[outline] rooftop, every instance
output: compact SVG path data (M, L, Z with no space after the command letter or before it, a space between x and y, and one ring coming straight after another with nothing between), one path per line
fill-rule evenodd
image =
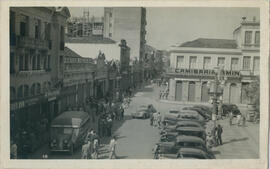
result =
M67 47L64 48L64 53L65 57L81 58L83 57L81 56L69 48Z
M117 43L113 40L108 38L104 38L103 36L89 36L87 37L66 37L66 43L86 43L101 44L112 44Z
M237 44L235 40L225 39L214 39L198 38L198 39L191 41L186 42L180 45L179 47L186 47L203 48L220 48L231 49L235 49L237 48Z

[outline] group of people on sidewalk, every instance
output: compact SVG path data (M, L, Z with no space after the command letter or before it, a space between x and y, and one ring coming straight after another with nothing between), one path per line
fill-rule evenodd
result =
M162 117L160 112L156 112L154 113L150 113L150 124L151 126L161 128L162 121Z
M222 136L223 132L223 128L219 123L216 127L215 125L215 123L212 129L209 129L211 130L207 132L206 139L206 145L208 149L210 149L215 146L223 145Z

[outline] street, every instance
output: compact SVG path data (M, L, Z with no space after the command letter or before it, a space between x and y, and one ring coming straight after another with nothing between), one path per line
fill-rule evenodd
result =
M119 159L153 159L152 149L159 139L158 129L151 127L149 119L132 119L130 115L133 112L141 105L153 104L156 109L163 114L173 107L180 107L179 104L166 102L167 103L158 101L159 88L154 85L148 85L143 89L138 91L133 98L129 108L125 110L125 119L122 121L115 121L113 127L114 135L117 136L117 142L116 153ZM259 158L259 124L246 123L247 127L238 127L237 125L229 126L228 119L224 119L217 122L223 126L223 145L213 148L213 151L217 159L230 159ZM80 148L78 148L73 156L62 153L56 153L48 156L51 159L80 159ZM100 149L100 159L108 159L108 148L109 138L101 140L103 144ZM41 158L43 153L48 153L47 145L45 145L31 155L31 158Z

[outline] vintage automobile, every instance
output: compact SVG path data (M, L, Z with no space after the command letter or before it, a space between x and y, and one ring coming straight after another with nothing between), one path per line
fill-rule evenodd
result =
M190 110L195 111L201 115L206 121L209 121L211 119L212 115L210 114L208 114L210 113L200 108L196 107L185 107L181 110Z
M186 120L184 121L179 121L174 125L166 125L168 126L164 127L164 131L165 129L168 133L169 131L172 132L176 132L176 129L179 127L199 127L203 128L203 125L202 127L201 123L194 121L190 120Z
M70 152L70 154L73 154L74 150L78 147L82 145L86 136L87 132L90 127L90 118L88 114L88 113L81 111L66 111L58 116L52 121L50 131L50 152Z
M171 109L170 108L169 113L176 114L180 113L180 111L178 109L174 108L175 109Z
M222 104L221 108L222 106L222 116L228 116L230 111L231 113L232 111L233 116L235 117L240 114L241 114L240 110L238 108L235 104Z
M191 136L181 135L182 136L177 136L175 140L171 142L161 142L159 143L160 149L159 154L165 156L169 154L177 154L179 150L179 149L184 148L197 148L202 150L207 151L206 145L204 140L200 138L195 136Z
M132 118L140 118L145 119L150 117L150 113L151 114L156 112L156 109L152 106L154 105L149 105L147 106L143 105L139 107L136 111L137 112L131 113Z
M178 136L178 132L166 132L162 134L160 138L160 142L170 142L175 141L176 137Z
M215 157L212 154L205 151L201 149L193 148L181 148L178 152L177 154L177 158L180 159L212 159Z
M212 107L204 105L195 105L192 107L197 108L204 111L208 116L212 117L212 110L213 112Z
M181 113L175 114L171 113L167 113L164 115L164 119L163 120L166 125L176 125L177 122L182 121L194 121L199 123L203 126L204 126L206 121L205 121L203 117L196 112L191 110L188 110L184 111L179 112Z
M202 138L204 141L206 138L206 136L205 129L204 129L201 127L179 127L175 130L178 132L178 136L179 135L194 136Z

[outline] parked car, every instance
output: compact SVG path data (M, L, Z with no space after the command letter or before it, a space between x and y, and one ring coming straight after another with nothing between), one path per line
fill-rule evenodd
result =
M90 118L88 114L88 113L81 111L66 111L58 116L52 121L50 131L50 151L53 152L70 152L70 154L73 154L74 150L82 145L87 134L87 132L90 127Z
M175 140L171 142L159 142L160 150L159 154L161 155L165 155L165 156L169 154L177 154L180 149L183 148L196 148L207 151L206 145L204 140L200 138L195 136L191 136L181 135L182 136L177 136Z
M202 138L204 141L206 137L206 135L205 130L203 128L199 127L179 127L175 130L178 132L178 136L179 135L194 136Z
M197 108L198 108L204 111L208 116L212 117L212 110L213 112L212 107L204 105L195 105L192 107Z
M201 108L197 107L184 107L183 110L190 110L195 111L201 115L206 121L209 121L211 118L211 114L208 114L210 113L206 111Z
M195 121L187 120L185 121L179 121L174 125L169 125L164 128L164 130L173 132L173 131L175 132L178 127L199 127L203 128L203 126L199 123Z
M169 113L176 114L180 113L181 112L177 109L171 109L170 108Z
M176 137L178 136L178 132L165 132L164 134L163 132L160 138L160 142L170 142L175 141Z
M203 117L196 112L194 111L189 110L189 111L182 112L184 111L182 111L179 113L178 114L168 113L164 115L164 121L166 125L176 125L177 122L182 121L194 121L199 123L203 126L204 126L206 121L205 121Z
M233 116L235 117L240 114L241 114L240 110L238 108L235 104L223 104L222 107L222 116L228 116L230 111L231 113L232 111Z
M180 159L178 158L183 159L212 159L215 157L210 153L208 153L208 152L201 149L193 148L182 148L178 151L177 158Z

